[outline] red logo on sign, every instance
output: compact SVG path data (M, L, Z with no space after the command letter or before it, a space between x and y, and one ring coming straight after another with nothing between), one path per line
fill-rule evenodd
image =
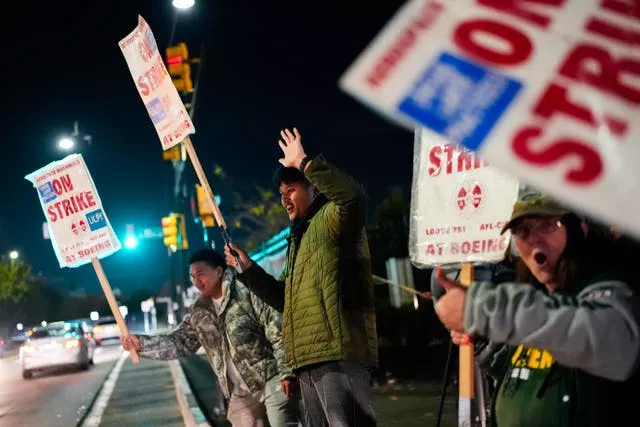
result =
M479 209L482 203L484 196L484 192L482 186L478 182L461 186L457 193L456 198L457 205L460 211L466 212L471 211L475 211Z
M477 209L479 206L482 200L482 191L481 187L477 184L476 184L472 192L472 202L473 206Z
M139 55L145 62L149 62L152 58L153 56L153 52L151 48L148 43L144 40L138 43L138 47Z
M464 187L459 190L457 197L458 201L458 206L460 210L464 210L466 203L467 192L465 188Z
M80 220L78 223L74 222L73 222L71 226L71 230L75 235L79 235L82 231L82 234L88 230L88 226L86 222L84 220Z

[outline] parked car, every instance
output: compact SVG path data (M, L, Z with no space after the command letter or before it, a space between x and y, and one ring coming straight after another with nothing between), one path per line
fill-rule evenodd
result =
M114 318L112 317L103 317L94 322L93 331L93 336L97 344L101 345L108 342L116 343L120 343L120 330Z
M95 345L88 337L80 324L71 322L56 322L44 327L37 327L30 330L27 338L20 348L19 356L21 362L23 378L28 379L32 377L33 371L62 366L75 366L86 370L93 361Z

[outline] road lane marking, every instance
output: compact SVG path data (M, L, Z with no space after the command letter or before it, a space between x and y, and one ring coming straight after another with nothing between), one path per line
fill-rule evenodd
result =
M84 427L99 427L103 415L113 391L123 365L130 353L126 352L122 352L113 369L109 374L92 406L88 415L84 420L81 426Z

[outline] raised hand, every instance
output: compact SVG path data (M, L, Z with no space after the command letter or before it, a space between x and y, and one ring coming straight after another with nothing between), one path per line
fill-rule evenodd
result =
M280 133L282 139L278 141L279 145L283 152L284 157L279 159L279 162L286 167L293 167L298 168L306 155L301 143L301 136L295 127L292 132L287 129L282 130Z

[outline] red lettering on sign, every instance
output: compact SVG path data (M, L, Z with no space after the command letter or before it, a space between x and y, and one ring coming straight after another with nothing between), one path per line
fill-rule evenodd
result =
M73 187L70 176L68 174L52 180L52 186L56 194L59 195L73 190Z
M441 243L431 243L426 246L426 255L435 256L435 255L439 255L439 256L443 255L444 249L444 245Z
M387 78L391 72L406 55L410 49L414 47L416 40L420 34L430 27L443 9L443 6L439 3L429 1L424 4L419 16L411 22L389 49L376 64L371 72L367 75L366 80L369 86L376 87L380 86Z
M568 157L575 158L577 157L580 161L578 166L571 165L571 169L565 172L565 179L569 182L575 184L589 184L600 176L603 171L603 163L597 151L591 147L573 138L561 138L554 140L547 144L541 144L537 139L543 137L543 130L539 127L525 127L519 131L513 140L512 147L516 155L529 163L541 166L550 166Z
M630 85L626 85L620 80L620 75L626 73L640 77L640 62L626 57L617 62L606 49L596 46L582 43L577 45L568 56L560 69L559 73L576 81L583 81L601 90L635 104L640 104L640 90ZM598 66L598 72L593 72L593 66L595 62Z
M498 11L513 15L515 17L523 19L543 28L547 29L551 20L549 16L539 13L532 9L527 7L526 3L535 3L553 6L562 6L566 0L478 0L478 4L498 10Z
M85 248L79 251L78 252L78 256L81 257L88 257L92 255L94 255L101 251L105 249L108 249L112 247L111 242L107 240L107 241L102 242L88 248Z
M144 96L148 95L159 87L167 74L168 74L164 65L159 58L152 66L148 71L138 77L136 84L138 86L140 93Z
M446 166L444 172L448 175L455 173L461 173L487 166L485 162L473 153L467 150L461 149L450 144L447 144L439 146L435 146L430 150L428 155L430 164L428 170L429 176L438 176L442 171L442 163L444 162Z
M618 13L623 16L631 16L635 18L640 19L640 1L636 0L603 0L599 6L603 8Z
M96 205L96 201L91 191L84 191L65 199L54 202L47 207L47 212L51 221L54 222L66 217L86 210Z
M590 19L585 28L590 32L606 37L625 44L629 46L632 46L640 44L640 32L630 28L622 28L616 24L595 17Z
M568 99L567 93L567 89L555 83L551 83L547 88L535 106L533 112L537 115L547 119L551 118L556 113L560 113L575 119L596 129L601 123L594 115L588 107L572 102ZM627 124L624 120L604 115L604 119L612 132L618 135L623 135L627 129Z
M504 252L506 249L506 239L502 237L494 239L488 239L468 241L458 242L451 242L450 247L450 253L454 255L462 254L463 255L477 254L497 252L497 251Z
M516 28L500 22L482 19L477 19L462 23L456 28L453 39L457 46L471 56L501 66L511 66L519 64L527 60L533 51L533 47L532 43L526 34ZM499 39L509 45L508 51L501 51L485 44L481 44L477 37L473 36L489 35Z

